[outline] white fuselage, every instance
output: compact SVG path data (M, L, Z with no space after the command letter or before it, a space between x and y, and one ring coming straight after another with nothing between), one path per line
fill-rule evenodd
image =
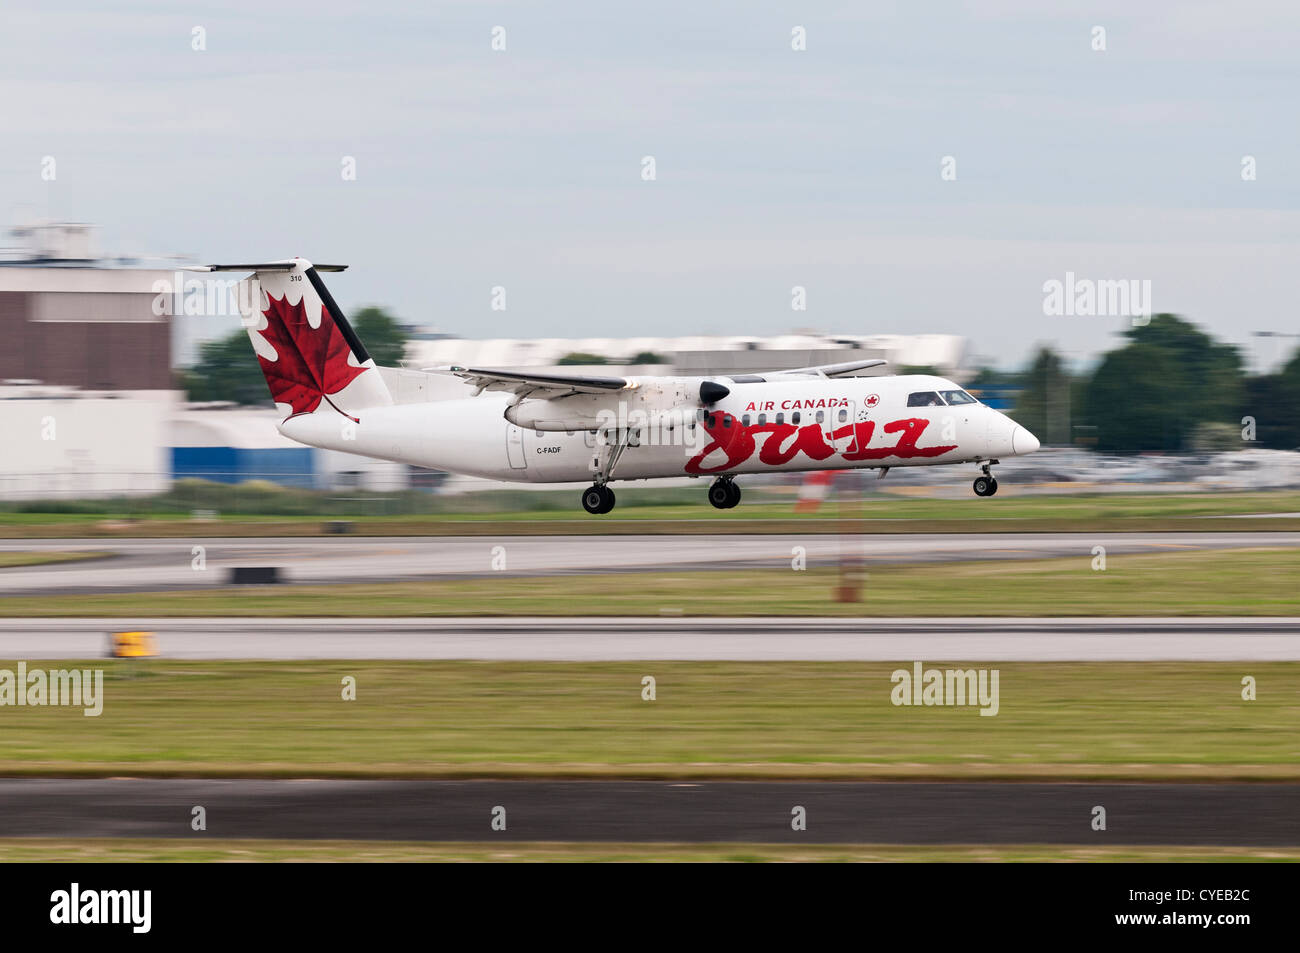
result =
M712 378L730 390L727 396L701 411L698 398L699 378L636 378L633 389L603 400L602 416L596 417L584 396L534 403L492 390L475 396L401 403L358 411L359 423L327 409L288 418L279 426L282 434L308 445L497 480L544 483L592 480L612 446L626 444L609 479L622 480L784 471L936 465L996 459L1035 450L1039 441L1004 415L976 401L926 406L914 395L963 393L951 380L925 375L845 378L797 377L748 382L724 377ZM506 419L511 417L531 425L522 427Z

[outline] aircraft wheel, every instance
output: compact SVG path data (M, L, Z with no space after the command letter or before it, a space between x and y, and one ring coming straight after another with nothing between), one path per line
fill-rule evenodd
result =
M998 489L998 482L995 478L991 478L991 484L987 495L991 496L995 495Z
M741 488L733 482L729 482L729 488L731 492L731 496L727 508L733 508L738 505L741 499Z
M995 490L995 482L991 477L981 476L975 479L973 483L973 490L976 495L982 497L991 496Z
M582 499L582 505L589 514L598 515L608 511L605 507L606 501L606 493L605 488L594 485L583 492Z
M708 500L715 508L724 509L734 506L732 489L734 485L731 481L723 480L717 480L710 487L708 491ZM737 502L739 497L738 492L733 496Z
M613 490L606 486L601 488L605 498L604 504L599 512L603 514L609 513L615 507L616 498Z

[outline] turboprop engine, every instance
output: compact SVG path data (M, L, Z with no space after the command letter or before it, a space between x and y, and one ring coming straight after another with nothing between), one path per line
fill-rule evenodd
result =
M506 409L504 418L520 427L546 432L593 430L618 430L684 426L694 420L702 403L711 403L728 393L724 386L710 381L701 384L698 378L633 378L630 387L610 394L592 394L582 393L538 399L522 398Z

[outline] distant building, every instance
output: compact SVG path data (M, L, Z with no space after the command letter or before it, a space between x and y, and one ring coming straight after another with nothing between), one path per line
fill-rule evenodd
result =
M27 243L0 261L0 379L35 380L47 385L106 391L158 391L173 389L171 366L171 317L155 308L155 282L172 278L167 270L114 267L116 262L91 258L90 225L50 223L15 230L14 234Z

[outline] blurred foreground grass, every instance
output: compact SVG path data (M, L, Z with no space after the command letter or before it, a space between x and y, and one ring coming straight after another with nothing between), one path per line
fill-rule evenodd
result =
M0 775L286 777L568 777L717 778L1297 780L1300 772L1300 662L1004 663L999 668L1000 711L983 717L976 707L896 707L890 701L892 671L912 663L710 662L553 663L443 661L132 661L80 663L105 669L103 713L90 719L78 708L6 707L0 742ZM1244 675L1257 679L1258 700L1243 701L1239 692ZM642 677L657 680L657 700L642 701ZM343 677L356 677L356 701L341 700ZM926 666L961 668L943 660L925 659ZM60 660L44 667L65 669L77 664Z

